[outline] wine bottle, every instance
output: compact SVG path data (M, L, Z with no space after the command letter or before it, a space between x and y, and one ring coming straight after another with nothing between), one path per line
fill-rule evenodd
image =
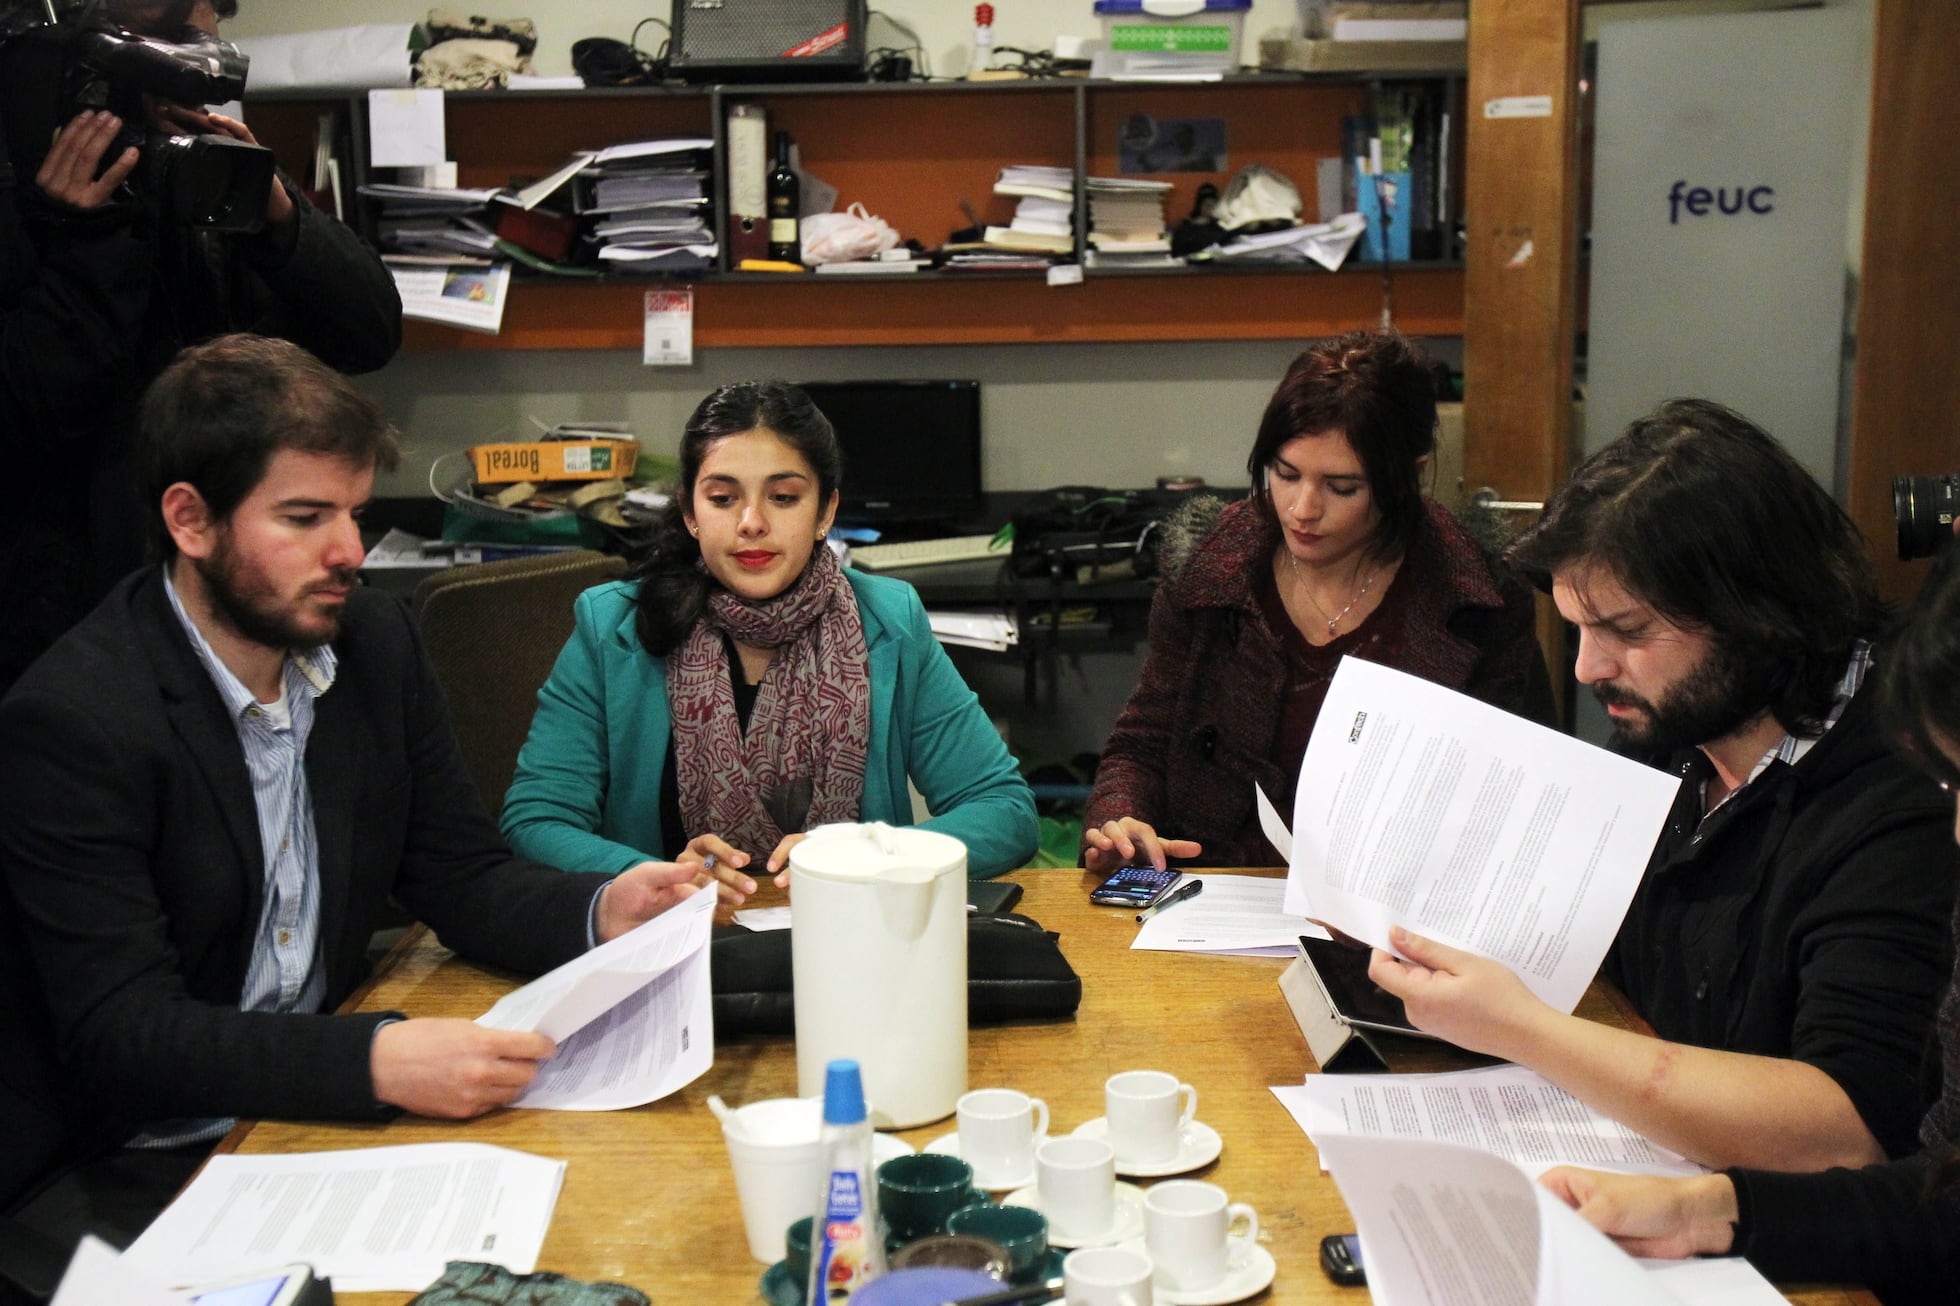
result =
M775 161L767 182L767 206L769 222L769 254L772 259L793 263L801 263L799 228L800 204L800 181L790 162L790 140L788 132L778 130L775 142Z

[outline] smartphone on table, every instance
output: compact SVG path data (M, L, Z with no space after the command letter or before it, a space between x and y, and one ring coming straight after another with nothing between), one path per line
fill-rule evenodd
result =
M1320 1259L1324 1271L1334 1283L1344 1286L1365 1286L1366 1278L1359 1239L1355 1233L1326 1235L1320 1244Z
M1155 905L1174 889L1182 877L1182 873L1174 869L1159 870L1149 865L1121 867L1109 876L1090 893L1090 900L1094 904L1142 909Z

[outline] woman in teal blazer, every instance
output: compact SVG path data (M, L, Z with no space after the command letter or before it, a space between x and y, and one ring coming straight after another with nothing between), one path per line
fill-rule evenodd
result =
M801 391L775 383L722 386L696 410L681 444L681 488L635 579L599 586L577 599L575 631L546 683L502 813L503 831L520 854L569 870L619 871L649 859L709 860L727 901L752 887L740 869L757 859L778 874L803 830L829 819L913 823L908 776L933 814L924 824L966 844L969 876L992 876L1024 864L1037 845L1032 796L1003 742L933 636L915 590L902 582L839 568L822 540L835 513L840 458L829 425Z

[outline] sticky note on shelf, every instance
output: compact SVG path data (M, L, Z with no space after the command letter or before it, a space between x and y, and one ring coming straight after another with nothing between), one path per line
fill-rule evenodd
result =
M440 89L377 89L369 91L370 165L376 167L420 167L446 162L444 94Z

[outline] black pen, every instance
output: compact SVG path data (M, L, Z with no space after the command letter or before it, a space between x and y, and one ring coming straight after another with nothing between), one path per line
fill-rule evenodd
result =
M1194 877L1177 889L1162 901L1136 915L1135 920L1139 923L1145 922L1156 914L1180 902L1195 896L1202 891L1204 881Z

